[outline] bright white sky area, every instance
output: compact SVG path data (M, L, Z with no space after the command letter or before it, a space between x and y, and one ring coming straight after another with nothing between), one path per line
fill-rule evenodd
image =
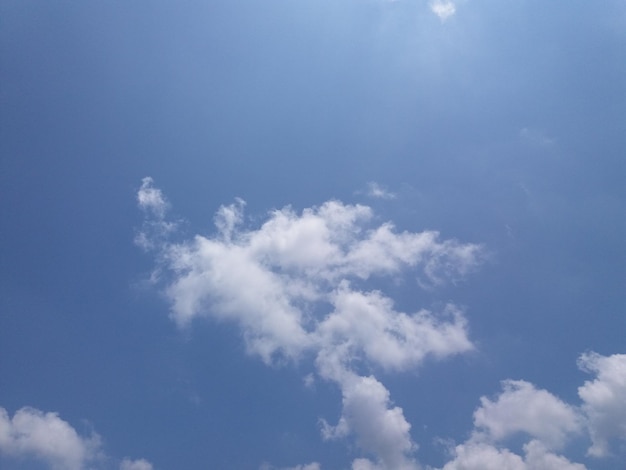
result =
M303 470L623 470L626 457L626 5L622 0L561 2L473 0L62 1L0 1L0 468L8 470L167 470L172 469Z

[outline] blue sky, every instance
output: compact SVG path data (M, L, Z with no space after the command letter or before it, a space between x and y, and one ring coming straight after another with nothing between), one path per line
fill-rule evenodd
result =
M406 469L619 470L626 459L626 8L619 0L599 2L360 0L124 2L2 0L0 10L0 467L8 469L259 469L263 470Z

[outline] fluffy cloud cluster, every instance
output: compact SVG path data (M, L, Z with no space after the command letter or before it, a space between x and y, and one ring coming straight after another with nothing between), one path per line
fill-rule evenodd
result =
M484 430L490 438L496 441L502 440L514 434L522 432L534 437L553 448L559 448L563 446L568 435L579 433L582 426L581 420L576 410L545 390L537 390L530 382L507 380L503 382L503 392L495 402L485 397L481 397L481 406L474 414L474 422L477 427Z
M522 381L507 380L502 383L503 391L495 401L482 397L480 407L474 412L474 423L476 430L468 442L458 446L453 451L454 459L444 466L443 470L505 469L516 470L585 470L583 465L571 462L564 457L553 453L552 450L562 448L568 436L580 433L582 429L582 421L576 409L545 390L536 389L532 384ZM516 434L530 435L531 439L524 447L524 458L504 448L499 448L496 444Z
M524 445L524 458L506 449L500 449L491 444L471 441L455 448L455 459L444 466L442 470L586 470L585 465L570 462L567 458L548 451L542 443L535 439Z
M102 449L100 437L94 433L83 437L68 423L59 417L57 413L45 412L29 407L20 408L11 419L6 409L0 407L0 454L17 459L34 459L42 462L54 470L81 470L87 468L96 468L105 458ZM133 461L126 459L121 463L120 470L152 470L151 464L144 460Z
M353 465L353 469L377 468L392 469L417 469L417 463L409 456L416 447L412 441L409 432L411 427L404 417L402 409L391 405L389 391L377 380L373 376L361 377L354 374L348 374L341 383L343 395L343 410L341 418L336 426L329 426L325 421L323 428L323 437L328 438L344 437L352 432L357 436L357 442L361 448L378 456L380 464L376 465L366 459L357 459Z
M377 225L370 207L331 201L297 213L289 207L273 211L257 229L245 228L243 199L219 208L215 217L216 234L210 237L199 235L184 241L171 241L176 225L166 220L168 203L149 177L145 178L138 194L138 202L147 218L137 238L139 245L155 254L158 276L171 303L171 318L183 328L201 316L238 323L242 329L248 350L268 363L295 360L306 354L315 357L316 376L336 383L342 394L342 413L335 425L322 420L322 436L325 440L352 437L365 454L375 459L357 458L352 463L353 470L413 470L421 468L413 456L417 447L410 436L411 426L400 407L394 404L387 389L375 376L363 374L363 370L403 371L419 366L427 357L441 359L473 350L463 312L451 303L438 312L423 310L409 313L397 310L392 299L379 290L368 289L371 280L414 273L418 286L433 286L465 276L481 262L482 250L478 245L440 239L438 232L398 232L390 222ZM582 470L586 467L559 454L573 438L592 440L589 455L599 457L609 455L612 440L626 441L626 355L603 356L585 353L579 360L580 368L597 376L579 388L580 406L569 405L551 393L522 380L503 380L501 393L494 399L483 397L474 415L474 429L469 440L451 449L451 458L442 470ZM507 440L515 436L527 437L521 456L506 448ZM319 468L318 462L296 468ZM314 379L310 373L305 380L310 384Z
M359 376L354 364L365 364L395 371L416 367L427 357L444 358L473 349L467 334L467 323L461 310L450 304L441 312L421 311L409 313L396 310L392 300L379 291L366 289L368 279L400 275L408 270L414 272L420 284L436 285L465 275L481 261L481 246L450 240L441 240L437 232L398 232L391 223L373 224L374 215L370 207L333 201L297 213L288 207L272 212L258 229L244 229L243 200L221 207L215 217L216 234L211 237L197 235L190 240L175 242L167 240L172 224L165 219L168 202L147 177L138 192L138 203L148 216L137 239L142 248L155 251L160 275L166 284L165 291L171 302L171 316L178 325L185 326L200 316L236 322L242 329L248 350L268 363L278 360L296 360L304 353L314 355L318 375L337 384L343 393L343 410L337 425L323 425L323 434L326 439L354 436L357 443L365 452L376 456L377 462L355 459L354 468L417 468L411 456L415 448L402 409L392 404L388 390L374 376Z
M17 457L32 456L47 462L55 469L79 470L83 468L86 463L97 458L100 451L100 439L98 435L80 436L73 427L63 420L55 413L47 413L31 408L26 407L16 411L12 419L4 408L0 408L0 450L4 454Z
M507 380L502 383L503 391L494 401L482 396L480 406L474 413L475 429L469 441L452 449L453 458L442 470L482 470L499 469L522 470L586 470L583 464L570 462L565 456L555 454L572 438L587 434L592 443L587 453L594 457L605 457L610 454L609 443L614 440L626 442L626 354L604 356L594 353L581 355L577 364L583 370L597 375L595 380L587 382L577 390L583 405L577 406L567 404L546 390L538 389L528 382ZM504 441L514 435L525 435L531 439L523 446L524 456L520 456L499 445Z

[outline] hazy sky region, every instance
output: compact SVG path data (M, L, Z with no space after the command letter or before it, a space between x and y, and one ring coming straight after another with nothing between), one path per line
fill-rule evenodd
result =
M0 467L4 470L176 470L624 470L626 459L626 4L623 0L552 2L532 0L320 0L94 1L0 0Z

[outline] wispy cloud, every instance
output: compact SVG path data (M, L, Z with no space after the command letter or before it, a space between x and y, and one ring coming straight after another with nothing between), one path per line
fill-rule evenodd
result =
M121 463L120 470L152 470L153 468L152 464L144 459L133 460L129 459L124 459Z
M0 407L0 453L12 458L21 460L32 459L44 463L54 470L83 470L87 468L105 468L106 457L102 449L101 439L99 435L93 432L88 435L81 435L67 422L60 418L57 412L44 412L34 408L26 407L17 410L11 419L6 409ZM121 462L120 470L152 470L152 465L144 459L136 460L125 459Z
M144 177L141 186L137 194L137 200L140 208L150 212L158 218L163 218L169 205L165 199L160 189L155 188L153 185L153 179L150 177Z
M391 200L396 198L396 194L391 192L387 190L376 182L369 182L367 186L367 195L372 198Z
M450 278L463 276L482 261L481 246L450 240L441 240L437 232L398 232L391 222L373 226L373 212L370 207L333 201L297 213L289 207L271 212L264 223L256 229L245 229L244 201L238 200L233 204L220 207L215 217L216 233L212 238L199 235L182 242L168 242L166 233L141 232L156 252L159 269L170 274L164 290L171 302L171 316L179 326L187 326L195 318L209 316L238 323L243 332L248 350L268 363L297 359L304 354L314 355L318 377L337 383L343 395L343 410L337 425L323 424L323 434L326 439L354 436L364 453L377 456L375 462L365 459L355 459L354 468L418 468L412 456L415 447L402 409L392 405L387 388L373 376L362 376L351 366L356 359L394 372L419 366L426 357L443 358L473 350L467 332L467 323L461 310L451 304L439 313L426 310L410 313L396 311L393 300L380 291L366 289L364 281L403 275L410 270L432 284L439 284ZM159 212L151 211L144 226L152 231L163 220Z
M146 177L142 179L141 186L137 193L137 203L146 216L144 223L141 229L135 236L135 243L143 249L147 251L163 243L164 239L177 229L177 223L165 220L166 215L169 208L169 204L160 189L154 187L152 178Z
M456 7L455 3L449 0L433 0L430 4L430 8L433 13L439 17L442 22L445 21L456 13Z

